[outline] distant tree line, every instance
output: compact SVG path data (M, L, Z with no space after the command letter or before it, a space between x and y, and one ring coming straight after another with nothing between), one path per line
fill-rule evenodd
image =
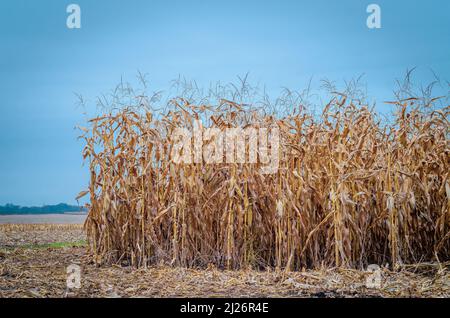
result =
M63 203L58 203L60 204L52 205L34 206L28 207L24 207L17 205L11 204L7 204L3 206L0 206L0 214L55 214L69 212L86 212L86 207L70 205Z

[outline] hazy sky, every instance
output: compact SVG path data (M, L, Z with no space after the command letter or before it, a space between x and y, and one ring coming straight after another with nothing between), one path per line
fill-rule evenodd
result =
M174 1L48 0L1 0L0 5L0 181L0 205L10 202L23 205L64 202L73 203L76 194L87 187L89 173L82 166L81 151L83 144L76 140L78 133L73 127L83 122L82 110L76 107L75 91L87 99L89 107L95 108L95 97L113 88L122 78L134 80L137 70L148 73L151 86L164 90L180 74L201 84L217 81L228 82L249 71L251 81L265 83L271 92L285 86L296 89L302 89L311 77L318 79L326 77L339 82L363 74L371 96L377 99L380 111L390 106L380 103L391 97L395 78L401 78L407 68L417 67L416 80L426 82L430 80L431 68L444 79L450 80L450 1L377 1L350 0L332 1L267 1L213 1ZM71 30L66 27L66 6L75 2L81 6L81 29ZM372 2L381 6L382 29L368 30L366 8Z

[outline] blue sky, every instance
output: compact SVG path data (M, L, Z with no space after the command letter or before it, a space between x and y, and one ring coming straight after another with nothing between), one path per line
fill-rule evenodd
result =
M402 77L407 68L417 67L415 81L427 83L432 79L430 68L445 80L450 80L450 4L449 0L415 1L348 0L334 1L317 0L311 1L206 1L190 0L180 1L44 0L1 0L0 5L0 111L0 204L13 203L24 205L51 204L61 202L75 203L74 198L88 184L88 172L82 165L81 153L82 143L76 140L78 133L73 127L83 122L82 111L76 104L74 92L82 94L90 107L95 108L95 97L113 88L122 78L133 80L138 70L149 74L150 85L156 89L167 89L171 81L181 75L205 85L214 81L229 82L250 71L250 81L265 84L270 92L276 93L283 87L303 89L310 79L328 78L340 82L364 74L370 96L376 99L380 112L389 107L381 102L391 98L395 79ZM366 6L375 2L381 6L382 29L371 30L366 27ZM75 2L81 6L81 29L71 30L66 27L66 6Z

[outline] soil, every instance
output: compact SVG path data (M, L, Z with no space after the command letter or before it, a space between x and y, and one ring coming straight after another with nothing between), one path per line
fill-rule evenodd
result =
M390 271L385 268L381 268L381 285L369 289L367 283L370 272L347 269L331 269L309 270L301 272L288 272L281 270L256 271L252 270L226 271L214 268L202 269L175 268L163 265L142 269L112 265L99 267L93 263L86 246L78 246L85 238L82 227L68 226L37 227L29 226L12 227L0 226L0 297L450 297L450 272L447 264L419 264L406 267L398 271ZM81 273L80 288L68 289L67 284L67 267L72 264L80 266ZM49 247L48 243L61 243L54 247Z

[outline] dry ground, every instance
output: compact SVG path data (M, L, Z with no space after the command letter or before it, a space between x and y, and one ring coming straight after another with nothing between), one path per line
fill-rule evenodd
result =
M89 259L84 244L84 234L80 225L0 225L0 297L450 297L450 272L447 264L424 264L405 268L397 273L383 268L382 288L378 289L365 288L367 272L352 270L334 269L298 272L240 270L242 271L223 271L212 268L204 270L174 268L163 266L137 270L129 267L110 266L97 268ZM66 267L71 264L81 265L82 273L81 290L66 290Z

